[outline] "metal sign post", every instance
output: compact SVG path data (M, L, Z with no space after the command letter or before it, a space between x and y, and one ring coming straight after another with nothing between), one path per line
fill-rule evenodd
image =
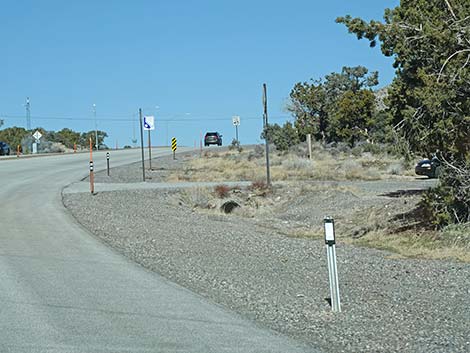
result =
M143 130L142 113L142 109L139 109L139 121L140 125L141 141L141 146L142 164L143 180L145 183L145 170L144 153L144 149L143 134Z
M325 241L327 249L327 258L328 264L329 282L331 303L333 312L341 312L341 305L340 300L339 287L336 257L335 242L334 219L330 217L325 217L324 221Z
M173 153L173 159L176 160L176 158L175 153L177 149L177 139L173 137L171 141L171 146Z
M106 153L107 165L107 175L110 176L110 153L108 152Z
M240 124L240 116L233 116L232 118L232 122L236 129L236 140L239 145L238 131L238 127Z

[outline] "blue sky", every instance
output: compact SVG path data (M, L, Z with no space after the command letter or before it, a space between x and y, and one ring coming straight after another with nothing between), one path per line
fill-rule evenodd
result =
M80 131L94 130L92 105L96 104L98 128L108 132L107 144L111 146L131 144L137 111L140 106L146 115L155 115L157 130L152 133L154 143L161 145L175 135L181 144L192 145L204 131L220 131L224 136L224 143L229 143L236 133L230 121L233 115L241 116L240 139L243 144L260 142L259 136L262 126L262 84L267 82L270 122L283 123L289 115L285 109L290 90L296 82L322 77L345 66L363 65L379 72L380 86L388 84L394 75L391 59L383 57L378 48L370 49L366 41L358 41L345 27L334 22L336 17L349 14L367 19L382 19L384 9L398 6L399 0L333 0L321 2L312 0L270 1L261 0L215 1L206 0L192 1L90 1L43 0L39 1L3 0L0 15L0 115L5 121L5 126L26 126L24 102L28 95L31 100L32 125L55 131L65 127Z

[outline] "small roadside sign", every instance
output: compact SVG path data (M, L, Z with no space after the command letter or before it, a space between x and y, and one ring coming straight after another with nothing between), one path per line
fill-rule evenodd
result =
M234 126L239 126L240 124L240 116L233 116L232 118L232 122Z
M171 146L173 153L173 159L175 160L176 158L175 154L177 149L177 139L173 137L171 141Z
M41 139L40 138L42 137L42 134L38 131L36 131L33 135L33 136L37 141Z
M154 116L144 116L143 126L144 130L154 130L155 128L154 120Z

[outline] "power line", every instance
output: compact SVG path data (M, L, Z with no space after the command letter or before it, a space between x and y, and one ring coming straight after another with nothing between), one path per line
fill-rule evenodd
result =
M186 118L176 118L168 117L156 119L156 122L190 122L213 121L227 121L231 122L231 117L210 118L198 117L194 116L190 119ZM34 118L36 120L53 120L76 121L95 121L95 118L83 117L52 116L30 116L30 118ZM131 117L127 118L107 118L96 116L96 121L105 122L119 121L122 122L135 122L135 119ZM24 116L12 115L0 115L1 118L7 119L19 120L24 119ZM287 116L270 116L270 120L290 120L295 117L285 115ZM260 116L242 116L242 120L260 120L263 118Z

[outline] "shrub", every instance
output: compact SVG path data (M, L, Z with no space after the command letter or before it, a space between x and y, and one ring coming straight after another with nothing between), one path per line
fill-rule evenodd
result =
M290 122L286 122L282 127L277 124L272 125L268 125L267 129L262 133L261 138L265 139L265 135L267 130L269 142L274 144L277 150L282 152L287 151L290 147L295 145L300 142L298 134L296 128Z
M250 187L251 190L264 190L268 189L268 186L265 181L259 180L255 180L257 181L253 181Z
M231 190L229 186L221 184L222 185L217 185L214 190L216 194L219 198L224 198L228 196L230 191Z
M441 228L449 224L470 222L470 162L466 162L455 165L445 162L440 166L440 182L438 186L427 191L424 195L419 205L423 212L423 214L428 221L437 228Z
M313 170L314 164L311 160L294 156L287 158L282 161L282 166L288 170Z
M248 153L248 160L250 161L254 159L259 159L263 157L264 157L264 152L265 146L261 145L256 145L253 151L250 151L249 155Z
M243 150L243 148L241 146L239 141L234 138L228 148L230 149L228 150L238 150L238 152L242 152Z

